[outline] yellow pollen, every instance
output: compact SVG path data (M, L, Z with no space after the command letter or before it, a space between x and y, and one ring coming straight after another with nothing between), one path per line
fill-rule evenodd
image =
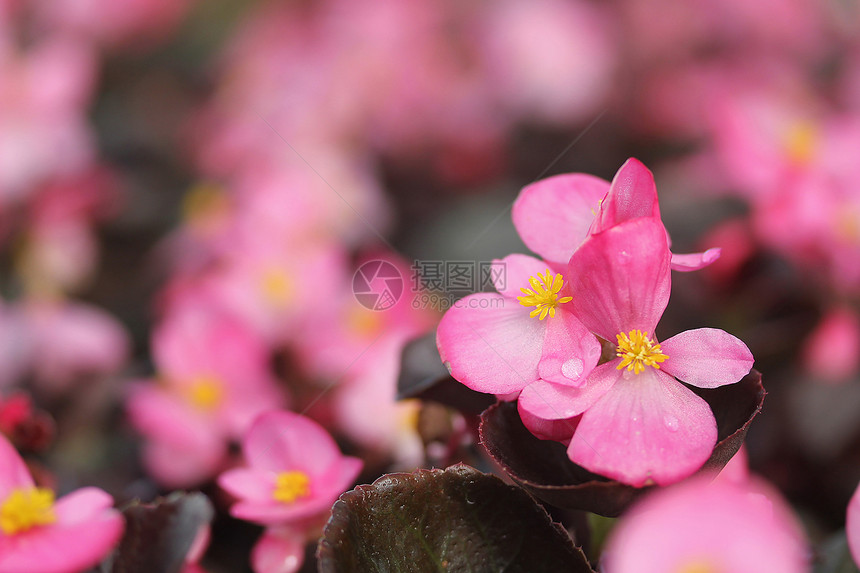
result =
M536 277L530 277L529 283L533 289L520 288L525 296L516 297L522 306L535 306L534 310L529 313L531 317L539 316L539 320L543 320L548 315L554 318L556 306L571 301L571 296L559 298L558 294L564 285L563 276L559 274L553 275L548 268L543 276L540 272Z
M790 127L785 136L784 143L784 149L791 161L798 164L807 164L812 159L816 149L818 140L818 130L812 123L803 121L797 123Z
M260 286L264 299L272 306L278 308L282 308L286 306L292 298L294 289L293 284L289 276L283 269L272 267L264 271L261 279Z
M54 512L54 493L48 489L32 487L28 488L15 488L0 507L0 530L7 535L13 535L27 531L35 527L50 524L56 522L56 516Z
M201 182L192 187L184 196L182 202L182 212L185 219L193 226L204 232L216 230L226 219L229 214L230 208L229 199L223 189L213 183Z
M660 345L649 338L648 333L637 330L632 330L628 333L621 333L616 336L618 344L616 353L622 360L616 369L620 370L626 367L628 371L632 371L636 374L643 372L646 366L653 366L656 370L660 368L659 363L664 361L669 357L661 352Z
M277 474L275 488L272 495L275 500L288 504L292 504L298 499L310 496L310 479L306 473L299 471L286 471Z
M371 337L378 333L384 325L379 312L369 310L357 305L356 305L347 312L346 321L350 331L361 337Z
M677 569L677 573L717 573L718 570L707 560L697 559L697 560L688 562L681 565L679 569Z
M187 390L187 397L191 404L202 410L211 411L220 405L224 399L224 392L222 383L216 377L204 375L195 378Z

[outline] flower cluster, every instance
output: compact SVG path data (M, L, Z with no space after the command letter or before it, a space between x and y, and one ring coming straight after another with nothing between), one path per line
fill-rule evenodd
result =
M745 344L722 330L702 327L658 341L655 330L670 297L671 269L692 270L706 266L720 254L714 251L689 255L672 254L660 216L653 176L639 161L630 159L610 183L580 174L555 177L526 187L515 204L512 218L525 243L545 259L516 254L505 258L507 283L498 285L499 294L477 294L469 296L505 299L500 307L474 308L466 304L447 312L436 331L440 356L454 377L472 389L516 400L524 423L540 436L568 442L569 459L589 470L635 486L673 483L693 473L708 459L718 437L713 411L687 386L714 388L736 382L749 372L754 360ZM546 421L568 421L552 435L541 434Z

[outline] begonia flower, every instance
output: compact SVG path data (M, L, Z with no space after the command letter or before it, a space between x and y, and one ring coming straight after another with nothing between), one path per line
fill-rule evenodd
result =
M505 266L505 273L493 277L498 293L480 293L469 295L460 300L443 317L437 329L437 344L443 361L453 377L473 390L500 395L509 395L528 390L536 381L543 380L569 386L574 393L600 358L600 344L568 308L571 300L568 281L561 273L554 273L546 262L524 255L514 254L493 263Z
M805 573L808 566L806 542L801 528L781 497L765 484L755 481L738 484L727 481L709 482L709 477L700 477L651 494L625 515L610 536L603 554L601 570L607 573L692 573L707 572L758 573L764 571L778 571L782 573Z
M304 562L305 548L310 539L307 531L302 527L289 524L287 525L268 527L252 549L251 556L252 567L256 573L294 573L300 570ZM315 531L317 539L321 534L321 527L319 532Z
M837 384L849 381L860 366L860 317L848 306L840 306L829 311L805 341L802 358L807 371L819 382Z
M242 452L249 467L232 469L218 476L218 484L239 500L229 511L235 517L265 525L282 525L296 522L323 514L328 510L340 494L352 486L362 467L361 459L341 455L336 443L322 427L308 418L288 411L273 411L259 416L242 440Z
M560 175L539 181L524 188L513 205L512 214L515 227L526 245L558 269L563 269L573 253L587 237L634 218L649 217L659 221L660 214L655 182L650 171L638 160L631 158L622 165L611 183L593 176L579 173ZM681 255L673 253L671 261L673 271L689 271L700 269L716 260L721 252L717 247L701 253Z
M269 368L269 354L265 343L240 321L208 307L177 309L158 326L153 335L153 352L159 378L159 384L140 383L132 387L127 406L132 423L147 439L143 452L144 462L149 472L162 484L178 487L193 485L212 476L225 461L229 442L240 438L260 413L280 406L285 401Z
M858 487L848 504L846 522L846 533L849 547L855 562L860 567L860 485Z
M121 514L112 508L112 497L98 488L90 487L79 489L57 500L53 491L36 486L25 464L13 447L4 437L0 435L0 573L76 573L99 563L118 542L125 527Z
M589 330L615 348L616 357L594 368L580 390L546 380L534 383L535 394L524 391L519 397L519 408L544 419L561 419L583 414L567 452L571 460L589 470L637 487L650 483L665 485L689 476L708 459L717 440L716 418L707 403L675 378L700 388L713 388L737 382L750 371L754 359L743 342L721 330L709 328L690 330L659 342L653 334L667 304L670 291L670 254L663 225L651 217L631 220L589 237L570 259L572 310Z

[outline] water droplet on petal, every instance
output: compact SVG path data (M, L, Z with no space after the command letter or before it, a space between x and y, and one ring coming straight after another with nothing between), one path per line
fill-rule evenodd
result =
M677 418L671 415L664 416L664 424L668 430L674 432L679 429L679 422Z
M583 372L583 362L578 358L571 358L563 363L561 369L563 375L567 378L573 380L579 379Z

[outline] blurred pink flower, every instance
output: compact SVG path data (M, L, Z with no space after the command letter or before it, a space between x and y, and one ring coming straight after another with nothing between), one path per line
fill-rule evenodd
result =
M104 558L120 539L125 526L120 513L112 508L113 499L102 490L90 487L77 490L56 501L52 491L35 485L24 463L15 450L4 437L0 435L0 573L75 573L95 565Z
M55 392L66 391L80 380L116 374L125 365L130 349L129 337L123 326L109 313L97 307L78 302L50 300L34 298L22 301L20 309L29 335L29 361L35 380L43 389Z
M860 369L860 319L850 306L841 306L829 310L804 343L802 358L806 369L812 376L814 380L826 383L836 384L849 381Z
M57 35L63 34L87 38L90 41L113 48L120 46L148 47L163 40L174 30L193 3L193 0L38 0L32 3L43 25L48 27Z
M610 536L602 560L604 573L646 573L723 571L735 573L757 573L765 571L778 571L782 573L805 573L808 569L807 546L801 527L777 492L756 480L740 484L723 481L708 483L709 477L700 477L651 494L625 514Z
M304 562L306 544L310 541L308 532L302 526L287 525L268 527L253 548L251 555L251 563L255 573L293 573L299 570Z
M168 315L153 333L153 355L158 374L158 384L141 383L132 386L127 405L132 424L148 439L144 449L144 462L149 472L161 483L175 487L185 487L199 483L215 474L226 461L228 442L240 438L260 412L280 407L285 401L269 368L268 347L240 322L212 308L189 305Z
M553 273L546 262L525 255L513 254L494 264L504 265L505 273L493 276L498 293L480 293L469 295L458 301L443 317L437 329L437 344L442 359L452 376L473 390L505 396L517 392L530 393L538 383L563 385L578 393L581 385L600 357L600 344L571 311L570 276Z
M308 418L288 411L277 411L263 414L256 420L243 439L242 448L248 467L229 470L218 477L219 486L238 499L229 512L235 517L265 525L281 525L298 524L326 513L339 495L352 486L362 467L362 461L357 458L343 456L335 442L323 428Z
M859 485L848 505L846 523L846 531L849 547L856 563L860 568L860 487Z
M507 0L486 4L478 18L478 36L481 41L481 56L484 60L484 81L493 86L495 95L514 117L536 118L554 125L592 119L588 114L597 114L611 87L617 49L612 37L612 22L601 8L587 2L556 0L525 1L521 0Z
M76 172L90 164L94 153L94 144L85 113L95 79L96 66L94 53L85 46L68 38L48 37L21 53L13 43L0 41L0 204L22 199L32 192L36 186L51 178ZM8 33L0 29L0 35Z
M512 209L513 222L524 243L560 270L565 268L571 256L587 236L600 232L631 219L646 217L661 221L656 187L652 173L638 160L631 158L622 165L611 183L590 175L576 173L556 176L531 184L522 190ZM672 269L679 271L698 270L719 258L720 249L710 249L703 253L684 255L672 254Z
M669 253L666 234L659 220L639 217L590 236L570 259L571 309L591 332L606 341L614 341L617 357L596 367L579 389L543 381L533 384L535 392L522 391L518 406L543 419L561 419L583 414L567 452L572 460L590 470L635 486L651 483L666 485L690 475L707 460L717 439L716 421L707 403L674 378L698 387L712 388L736 382L748 373L754 361L749 349L739 340L721 330L706 328L687 331L659 343L653 334L670 297Z

